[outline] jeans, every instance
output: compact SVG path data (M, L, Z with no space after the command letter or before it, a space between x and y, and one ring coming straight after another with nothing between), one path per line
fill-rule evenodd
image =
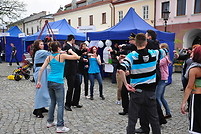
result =
M165 81L167 80L160 80L158 83L157 87L156 88L156 96L158 103L159 101L160 106L162 106L163 105L165 109L166 113L166 115L171 115L169 107L166 100L165 100L164 96L165 90L165 88L167 85Z
M16 55L12 54L11 53L10 62L9 60L9 65L12 65L12 60L15 58L17 65L19 65L18 59L17 59Z
M94 83L95 77L97 80L99 85L99 89L100 97L103 96L103 91L102 78L100 73L95 73L93 74L89 74L90 86L90 96L93 97Z
M65 95L64 89L64 85L63 83L59 83L48 81L48 88L51 101L48 113L48 117L47 121L50 123L52 123L54 120L54 113L56 105L56 104L58 105L57 116L57 127L61 127L64 126L64 122L63 118L64 112L64 93Z

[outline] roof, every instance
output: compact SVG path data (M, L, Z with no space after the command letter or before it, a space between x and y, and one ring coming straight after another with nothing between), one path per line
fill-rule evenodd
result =
M11 34L9 35L12 37L18 37L18 34L23 32L16 26L11 26L13 27L9 27L11 28L6 32Z
M70 34L74 35L76 40L84 41L85 39L85 34L83 33L77 33L77 30L68 24L66 20L64 19L61 20L53 22L50 22L48 23L51 29L56 29L58 30L58 34L55 33L54 36L55 36L57 40L65 40L67 39L67 35L71 35ZM36 40L39 36L41 31L38 32L32 35L25 38L25 41L32 41ZM46 25L43 32L42 31L42 35L40 39L44 40L45 36L49 35L49 34L48 30L47 25Z

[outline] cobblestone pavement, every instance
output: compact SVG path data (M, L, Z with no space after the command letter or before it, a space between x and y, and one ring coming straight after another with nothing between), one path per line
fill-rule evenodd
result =
M19 81L9 80L7 78L17 66L14 64L10 67L7 66L7 63L0 64L0 134L48 134L55 133L55 128L46 128L47 113L43 119L36 118L32 113L33 109L33 103L35 91L34 84L28 80L23 79ZM120 105L115 104L116 98L116 85L111 83L109 79L105 78L103 82L104 88L104 94L106 98L105 100L101 100L98 96L98 88L96 82L94 100L85 99L82 92L81 97L80 103L84 107L80 109L74 107L72 112L66 111L65 110L64 115L65 125L70 128L69 134L124 134L127 132L125 131L127 124L127 116L121 116L117 114L123 110ZM188 124L187 115L182 115L180 112L180 105L183 94L180 90L181 89L180 74L178 73L173 73L173 80L172 84L167 87L165 96L170 106L172 113L173 118L168 119L168 123L162 126L162 134L188 134ZM137 126L138 128L139 124L138 122Z

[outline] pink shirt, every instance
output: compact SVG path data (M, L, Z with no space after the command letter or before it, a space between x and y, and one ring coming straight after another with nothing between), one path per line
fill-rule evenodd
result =
M171 62L172 61L170 61L168 56L165 56L164 58L160 60L160 66L159 64L160 68L161 76L161 80L167 80L169 75L169 71L168 67Z

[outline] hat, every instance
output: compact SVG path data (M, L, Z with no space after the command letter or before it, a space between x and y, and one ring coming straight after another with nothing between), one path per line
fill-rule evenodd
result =
M127 37L131 40L135 40L136 33L135 35L135 33L131 33L129 37Z

